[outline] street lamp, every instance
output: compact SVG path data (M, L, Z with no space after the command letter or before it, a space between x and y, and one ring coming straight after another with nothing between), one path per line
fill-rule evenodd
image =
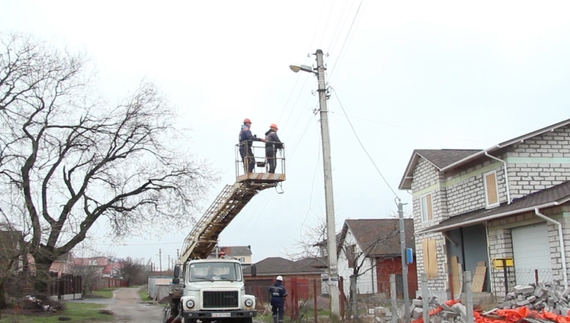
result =
M296 73L302 71L312 73L316 75L318 79L318 86L321 127L323 157L326 212L327 246L329 277L329 286L331 314L340 317L340 310L338 280L337 251L334 209L331 160L330 149L330 138L328 125L327 106L326 102L327 98L326 92L325 73L325 68L323 62L323 54L322 50L318 49L316 55L317 66L316 71L311 67L306 65L290 65L291 70Z

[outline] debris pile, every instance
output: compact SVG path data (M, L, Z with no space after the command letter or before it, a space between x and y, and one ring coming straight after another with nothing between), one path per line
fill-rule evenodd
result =
M43 311L46 312L56 312L63 309L62 305L55 301L50 300L47 296L35 296L27 295L21 299L19 307L24 311L39 312Z
M531 310L541 311L543 310L558 315L568 316L568 312L570 309L570 288L562 292L555 287L557 286L550 284L540 283L536 285L515 286L512 292L508 293L504 301L501 306L504 309L511 309L515 308L526 307Z

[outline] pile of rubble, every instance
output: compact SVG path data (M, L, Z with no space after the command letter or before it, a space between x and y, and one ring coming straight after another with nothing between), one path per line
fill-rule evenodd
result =
M570 288L563 291L558 290L556 285L550 284L540 283L537 285L515 286L512 292L508 293L504 301L501 306L501 308L506 309L518 308L524 306L531 310L539 311L544 310L559 315L567 316L570 309Z
M433 296L428 299L428 303L430 316L430 322L435 314L436 318L432 321L438 322L467 322L466 308L463 304L452 301L442 302L437 297ZM410 308L412 320L418 320L423 317L423 300L421 299L414 299Z

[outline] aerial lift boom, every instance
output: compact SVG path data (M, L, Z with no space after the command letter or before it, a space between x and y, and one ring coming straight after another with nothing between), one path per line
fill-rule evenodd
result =
M245 166L239 154L239 145L236 145L236 182L232 185L226 185L221 192L199 220L185 239L181 251L179 263L182 264L191 259L204 259L208 257L217 243L220 234L236 216L258 192L268 188L276 187L285 180L285 158L284 149L281 149L276 160L278 166L275 173L270 173L266 172L266 162L265 157L255 157L255 171L252 173L243 172L247 168L248 158L245 159ZM261 156L265 156L260 151L262 147L253 146L254 155ZM254 154L257 150L260 154Z

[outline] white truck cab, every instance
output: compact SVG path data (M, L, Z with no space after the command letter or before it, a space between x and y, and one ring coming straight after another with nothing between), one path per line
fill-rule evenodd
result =
M201 322L222 321L228 322L251 323L253 317L257 316L255 296L245 294L245 282L243 276L241 263L237 260L225 259L190 260L185 264L178 285L178 291L181 296L179 306L184 323L196 322L200 320ZM177 277L175 268L175 279Z

